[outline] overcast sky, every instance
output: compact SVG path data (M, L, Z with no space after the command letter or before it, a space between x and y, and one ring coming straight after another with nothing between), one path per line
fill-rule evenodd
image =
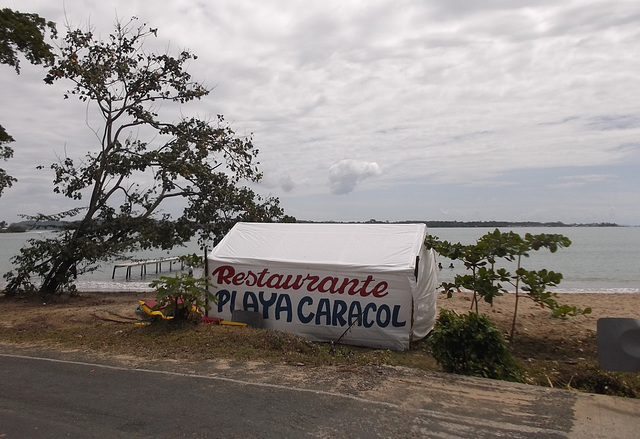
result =
M115 21L136 17L158 29L158 36L147 47L161 52L187 48L200 57L188 67L193 76L213 89L210 95L184 111L206 118L222 113L239 134L253 133L265 177L257 191L278 197L288 214L306 220L487 220L640 223L640 4L638 0L567 1L467 0L416 1L336 0L242 0L192 1L3 0L2 6L25 12L34 12L57 23L62 36L66 25L85 28L90 24L100 36L109 36ZM35 170L38 164L48 165L66 154L78 157L98 145L86 121L87 107L76 100L61 98L68 84L45 85L43 68L23 62L20 76L7 66L0 66L0 122L14 138L15 157L0 166L20 180L0 198L0 220L18 221L18 214L53 213L70 205L52 193L51 172Z

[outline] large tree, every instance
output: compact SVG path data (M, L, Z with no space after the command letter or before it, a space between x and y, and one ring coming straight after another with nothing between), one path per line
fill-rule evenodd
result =
M52 46L45 42L45 33L50 32L53 39L57 36L55 23L46 20L37 14L29 13L23 13L3 7L0 11L0 63L15 67L16 73L20 73L20 64L19 53L23 54L31 64L40 64L51 65L54 61L55 57Z
M55 58L52 48L45 40L45 34L49 31L53 39L56 37L56 25L52 22L48 21L36 14L18 12L4 7L0 12L0 63L14 67L16 72L20 74L20 62L19 53L21 53L33 64L51 65ZM15 140L0 124L0 159L5 161L13 157L13 149L7 145ZM6 188L11 187L17 180L0 167L0 197Z
M4 128L0 125L0 159L5 161L9 159L13 156L13 149L7 145L15 140L6 132ZM0 168L0 197L5 189L11 187L17 179L8 174L4 169Z
M276 198L262 199L249 188L239 186L240 180L256 182L262 178L255 161L257 152L250 137L237 136L221 115L209 120L181 117L174 123L159 117L159 109L180 111L180 105L208 95L209 90L191 78L184 66L197 58L185 49L176 57L165 54L146 53L143 46L146 39L157 36L157 30L132 20L125 24L117 23L114 32L105 40L96 39L91 30L68 30L56 62L44 80L48 83L66 79L72 83L64 98L75 96L97 110L103 122L95 130L97 141L95 147L82 158L64 157L50 167L55 173L54 192L79 202L78 208L54 215L39 215L37 219L67 220L68 227L55 238L33 241L14 258L17 269L5 275L8 282L6 293L13 294L27 290L38 290L45 296L73 289L74 275L94 268L96 263L138 249L159 248L168 249L185 242L199 233L199 240L219 239L237 221L270 221L283 219L283 212ZM172 215L162 209L173 200L181 200L180 213ZM39 285L31 279L35 276L42 278Z

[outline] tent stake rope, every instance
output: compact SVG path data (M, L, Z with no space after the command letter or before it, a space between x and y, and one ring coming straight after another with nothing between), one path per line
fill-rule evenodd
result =
M361 319L362 313L359 313L357 318L342 334L337 340L333 341L331 341L330 353L333 354L335 353L335 344L338 344L340 341L355 324L361 322Z

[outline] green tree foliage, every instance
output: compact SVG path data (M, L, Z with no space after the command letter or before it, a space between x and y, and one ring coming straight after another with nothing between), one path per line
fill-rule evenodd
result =
M18 53L22 53L31 64L53 65L55 57L52 46L45 42L45 36L48 31L54 39L57 34L55 23L48 21L36 14L30 13L23 13L3 7L0 11L0 63L15 67L16 73L20 73L20 62Z
M5 161L9 159L13 156L13 149L7 145L15 140L6 132L4 128L0 124L0 159ZM4 169L0 168L0 197L4 190L12 186L17 180L17 179L8 174Z
M444 257L455 260L461 260L469 274L456 275L452 283L443 282L441 286L450 298L455 291L466 290L474 292L472 306L478 312L478 302L480 298L492 305L494 299L508 292L508 285L515 289L515 303L510 338L514 339L520 297L522 292L529 298L544 308L550 309L555 317L573 316L591 313L591 308L583 310L556 302L557 295L546 288L558 286L562 279L562 274L546 270L527 270L522 266L523 258L528 257L530 252L546 248L553 254L560 248L571 246L571 241L561 234L542 234L534 235L527 233L524 238L512 231L504 233L496 229L482 237L474 245L453 244L431 236L427 238L426 245ZM495 264L500 260L505 264L515 264L515 269L513 273Z
M3 7L0 11L0 63L15 67L16 73L20 74L20 64L19 53L23 54L31 64L40 64L51 65L54 61L54 53L52 47L44 41L47 31L51 34L52 38L56 38L56 28L53 22L48 21L36 14L22 13ZM13 149L7 145L15 140L0 124L0 159L5 161L13 157ZM18 180L7 174L5 170L0 168L0 197L4 190L12 186Z
M435 326L428 339L428 344L436 361L442 366L445 372L518 382L523 382L522 372L510 351L501 333L491 322L487 316L471 312L461 316L443 308L440 313Z
M37 289L44 295L57 294L72 288L74 275L96 268L96 262L132 251L151 248L169 249L188 241L197 234L201 241L218 240L236 221L276 221L284 218L277 198L262 198L246 187L238 186L241 180L256 182L262 179L256 165L257 150L249 137L238 137L221 115L210 121L185 117L174 123L159 117L159 109L164 102L168 109L208 96L209 90L193 80L184 67L197 58L186 49L174 57L167 54L147 53L143 48L145 40L156 36L157 31L133 19L126 24L116 23L115 32L105 40L96 39L91 31L68 30L56 62L44 80L49 83L64 79L72 84L64 98L75 97L98 111L104 123L96 132L96 146L82 158L64 157L50 166L54 173L54 192L78 202L79 207L59 214L36 216L37 220L65 220L69 226L57 236L50 239L33 241L14 258L18 270L6 274L8 294ZM161 209L173 200L180 200L182 212L174 217ZM36 288L32 274L43 279Z

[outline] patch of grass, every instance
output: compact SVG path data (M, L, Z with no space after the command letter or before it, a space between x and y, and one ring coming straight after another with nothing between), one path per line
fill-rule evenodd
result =
M312 342L292 334L276 331L229 326L182 324L135 326L131 323L118 323L97 318L92 313L112 299L89 297L80 304L84 307L84 313L64 304L43 304L38 302L0 301L0 307L5 307L5 319L0 322L0 342L58 349L79 350L134 357L143 360L172 360L186 362L225 359L233 361L255 361L279 364L305 365L310 367L377 365L401 366L429 371L442 371L435 361L424 340L415 344L410 351L403 352L338 345L332 350L330 344ZM549 333L544 339L521 333L514 344L508 345L522 367L527 384L629 397L640 397L640 375L631 373L613 373L601 371L597 365L597 353L594 333L572 335ZM10 318L6 316L15 309L14 316ZM136 296L132 295L126 301L132 301ZM50 314L56 310L55 318Z
M304 364L309 366L338 365L395 365L427 370L439 370L437 365L421 345L407 352L361 348L352 346L338 345L331 349L331 344L313 342L293 334L274 330L253 329L245 327L188 324L135 326L131 324L101 323L60 328L45 323L39 327L26 323L23 330L14 327L10 329L0 327L0 341L19 344L38 345L57 348L91 350L111 353L115 355L127 355L150 359L167 359L183 361L199 361L223 358L239 361L260 361L289 364Z
M576 362L570 361L566 362L530 360L524 366L527 372L527 383L536 385L608 395L635 398L640 397L640 376L636 373L627 373L609 372L601 370L595 362L587 361Z

